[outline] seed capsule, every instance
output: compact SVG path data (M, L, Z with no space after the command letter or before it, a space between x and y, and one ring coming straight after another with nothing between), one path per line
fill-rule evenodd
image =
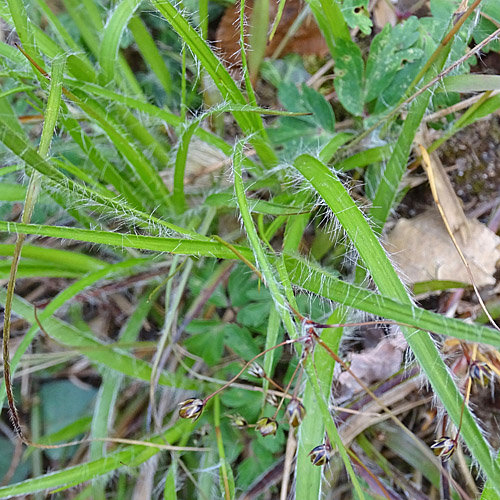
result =
M431 447L436 455L444 461L448 461L456 450L457 446L457 441L449 437L444 436L440 438L435 440Z
M240 429L243 429L249 426L247 422L244 418L239 415L234 415L230 417L231 419L231 425Z
M257 363L253 363L248 370L248 374L257 378L265 378L266 374L263 368Z
M196 399L192 398L178 404L182 407L179 410L179 417L186 419L194 419L195 422L201 415L203 411L205 404L201 399Z
M326 464L330 461L331 451L331 446L324 443L323 444L316 446L309 454L310 459L312 464L316 466L322 466Z
M469 375L473 382L479 382L482 387L486 387L493 376L493 373L490 367L486 363L477 361L473 361L470 365L469 370Z
M276 421L268 417L263 417L257 421L256 426L256 430L264 437L271 435L275 435L278 429L278 425Z
M306 414L305 408L299 400L295 398L293 398L288 405L286 411L290 425L294 427L298 427L303 420Z

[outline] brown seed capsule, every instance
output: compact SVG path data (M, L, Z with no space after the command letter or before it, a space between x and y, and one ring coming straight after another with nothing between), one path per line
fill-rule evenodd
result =
M326 464L330 461L331 451L331 447L327 444L323 443L323 444L316 446L308 455L310 458L312 464L316 466L322 466Z
M448 461L456 450L457 446L457 441L449 437L444 436L440 438L435 440L431 447L436 455L444 461Z
M182 407L179 410L179 417L186 419L194 419L195 422L201 415L203 411L205 404L202 400L192 398L178 404Z
M290 425L294 427L298 427L303 420L305 416L306 412L305 408L299 400L293 397L288 405L286 411Z
M276 421L268 417L263 417L256 422L256 430L261 433L262 436L265 437L269 435L275 435L278 429L278 425Z

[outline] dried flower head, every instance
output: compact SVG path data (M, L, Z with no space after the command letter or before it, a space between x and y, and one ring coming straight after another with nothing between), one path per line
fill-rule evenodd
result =
M277 431L278 427L277 423L274 419L267 417L263 417L256 422L256 430L264 437L271 435L275 435Z
M493 376L493 373L490 367L486 363L478 361L472 361L469 367L469 375L473 382L479 382L482 387L486 387Z
M297 398L292 398L286 409L286 411L290 425L294 427L298 427L301 423L306 413L305 407L303 405Z
M203 400L192 398L178 404L182 407L179 410L179 417L186 419L194 419L195 422L201 415L203 411L205 404Z
M264 370L258 363L254 362L250 367L248 370L248 374L257 378L265 378L266 374Z
M330 444L323 443L323 444L316 446L308 455L310 458L312 464L316 466L322 466L326 464L330 461L330 458L332 450Z
M240 429L242 429L248 427L248 424L246 420L240 415L232 415L229 417L231 420L231 425Z
M440 438L435 440L431 447L434 451L434 453L444 461L448 461L457 449L457 441L449 437L444 436Z

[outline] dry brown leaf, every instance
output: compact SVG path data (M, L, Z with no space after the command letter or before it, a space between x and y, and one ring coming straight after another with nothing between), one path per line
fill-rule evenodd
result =
M240 34L240 5L237 3L227 9L219 24L216 33L216 45L220 52L224 61L230 65L241 65L239 40ZM319 29L311 14L305 20L294 35L289 40L281 54L296 53L302 55L312 55L325 56L328 52L328 47ZM265 54L266 58L272 55L283 39L304 6L304 2L300 0L287 0L282 17L272 41L267 45ZM279 4L275 1L270 1L270 29L276 16ZM245 5L245 13L246 19L251 19L251 13L253 6L253 0L246 0ZM248 35L248 25L245 29L245 35Z
M373 16L374 24L380 31L387 23L394 27L397 23L397 16L395 12L395 8L390 6L387 1L383 0L379 0L376 4L373 9Z
M412 219L401 219L387 236L386 249L392 254L392 258L405 280L410 284L423 281L436 280L446 280L472 284L471 280L463 263L455 247L437 210L433 208ZM494 274L497 262L500 258L500 238L478 221L473 219L465 219L466 229L469 235L461 245L462 250L469 264L478 287L495 284Z
M468 224L466 216L463 210L461 201L455 193L452 185L438 155L434 152L429 155L431 160L429 165L425 164L425 168L432 168L432 175L436 194L447 219L452 232L458 238L460 242L465 242L469 236L468 233Z
M386 379L395 374L400 369L403 358L403 354L407 345L403 335L400 333L388 337L384 337L376 347L352 354L351 359L350 370L367 385ZM353 394L362 390L362 388L350 373L346 371L341 373L338 379L340 387L340 397L351 397Z

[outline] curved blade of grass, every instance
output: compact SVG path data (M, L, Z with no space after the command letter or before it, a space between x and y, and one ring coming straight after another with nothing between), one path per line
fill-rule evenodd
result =
M98 7L99 4L91 0L64 0L63 2L67 11L78 28L85 42L94 56L99 59L99 54L100 40L99 36L104 30L104 25ZM115 71L114 80L123 91L130 92L138 96L142 96L142 90L135 77L122 54L118 54L118 62L120 71Z
M102 70L102 76L104 83L108 83L113 80L115 72L118 70L117 65L120 41L129 21L141 3L141 0L122 0L113 11L106 24L103 31L104 34L101 40L98 59Z
M310 6L318 25L321 30L330 50L330 54L333 56L335 52L335 48L337 44L336 40L341 39L347 41L351 41L351 38L348 26L343 17L339 4L334 0L307 0L307 2Z
M295 166L312 185L329 206L355 246L381 292L411 307L412 303L381 245L361 212L338 179L326 166L311 156L303 155L295 160ZM423 331L415 331L402 327L402 331L420 366L426 375L434 391L443 404L451 418L457 426L461 420L462 406L462 397L429 334ZM462 437L483 470L489 478L500 478L500 469L493 459L488 445L468 408L466 406L463 415ZM500 492L500 483L497 487Z
M221 62L196 30L192 27L184 16L169 1L157 0L152 0L152 4L165 18L188 46L219 89L224 99L237 104L244 105L248 104L244 96ZM259 116L234 112L233 114L245 135L258 134L250 141L264 164L268 167L275 165L278 160L276 154L269 145L262 120Z
M121 450L100 459L83 463L73 467L69 467L57 472L53 472L12 485L0 487L0 498L7 498L24 495L65 486L67 487L80 484L103 476L122 467L136 467L145 462L150 458L161 451L161 449L136 445L127 445ZM161 445L165 443L174 444L187 434L191 433L194 428L189 421L177 421L176 425L161 435L152 438L144 441Z

